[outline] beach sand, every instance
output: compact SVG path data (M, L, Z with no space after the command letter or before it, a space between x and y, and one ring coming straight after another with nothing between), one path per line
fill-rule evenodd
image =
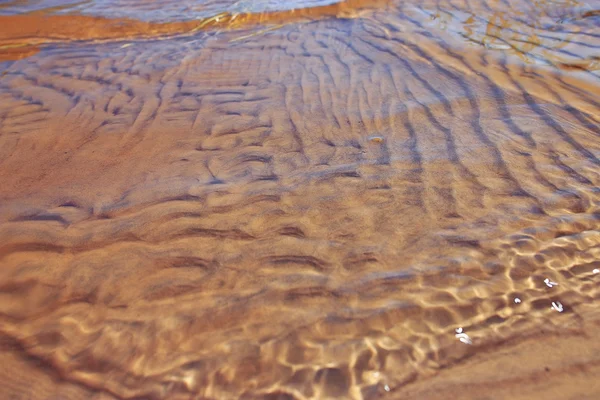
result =
M93 2L75 9L0 9L0 136L0 385L5 399L449 399L599 399L600 265L599 193L600 113L598 3L506 2L436 1L356 1L297 9L246 14L201 7L179 19L144 8L148 1L130 2L141 11L138 20L129 11L118 18ZM177 14L177 3L165 3L164 10Z

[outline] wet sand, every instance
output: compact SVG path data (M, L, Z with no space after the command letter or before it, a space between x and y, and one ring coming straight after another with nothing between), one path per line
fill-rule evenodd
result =
M158 17L115 19L92 8L74 16L51 12L0 16L0 68L0 381L7 398L114 399L405 399L598 399L600 265L599 196L600 114L598 2L377 2L353 2L299 10L166 21Z

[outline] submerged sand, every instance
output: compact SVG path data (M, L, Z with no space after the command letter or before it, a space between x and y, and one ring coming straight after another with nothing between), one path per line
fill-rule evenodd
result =
M80 10L76 16L51 12L0 16L0 210L0 383L7 398L59 399L306 399L450 399L598 399L600 252L599 208L600 154L597 2L382 2L353 2L263 14L217 14L198 20L118 19Z

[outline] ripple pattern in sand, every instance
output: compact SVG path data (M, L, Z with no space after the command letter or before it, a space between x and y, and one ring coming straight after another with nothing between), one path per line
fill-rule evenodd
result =
M232 398L436 398L432 388L448 379L444 373L479 364L487 368L505 352L517 357L542 343L558 352L564 342L572 344L572 359L544 360L559 383L561 371L585 382L586 372L598 366L598 352L580 350L597 329L600 268L598 209L598 76L592 68L556 68L553 52L529 53L546 61L535 66L508 49L468 47L458 29L447 34L433 28L429 10L444 9L443 5L392 5L346 17L290 24L254 37L227 32L141 42L125 47L120 43L85 43L50 46L26 59L2 64L7 73L0 79L0 217L0 324L4 382L10 377L9 393L27 398ZM514 368L503 381L479 371L475 383L506 388L542 379L536 370ZM587 30L575 46L595 45L595 32ZM27 376L35 376L39 384L31 386ZM575 30L579 19L564 28Z

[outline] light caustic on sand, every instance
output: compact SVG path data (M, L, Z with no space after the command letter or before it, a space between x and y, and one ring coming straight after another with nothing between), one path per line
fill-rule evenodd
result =
M227 27L216 8L200 20L119 19L86 2L76 15L45 15L46 26L38 13L0 17L0 46L24 42L28 50L0 47L0 382L7 396L26 398L273 399L366 399L387 398L446 399L450 392L477 399L483 387L494 398L595 398L600 392L598 381L598 306L600 275L598 187L600 183L599 96L596 53L600 45L594 2L509 2L348 2L318 8L239 16ZM157 15L149 2L139 1L140 18ZM165 14L177 9L175 2L164 5Z

